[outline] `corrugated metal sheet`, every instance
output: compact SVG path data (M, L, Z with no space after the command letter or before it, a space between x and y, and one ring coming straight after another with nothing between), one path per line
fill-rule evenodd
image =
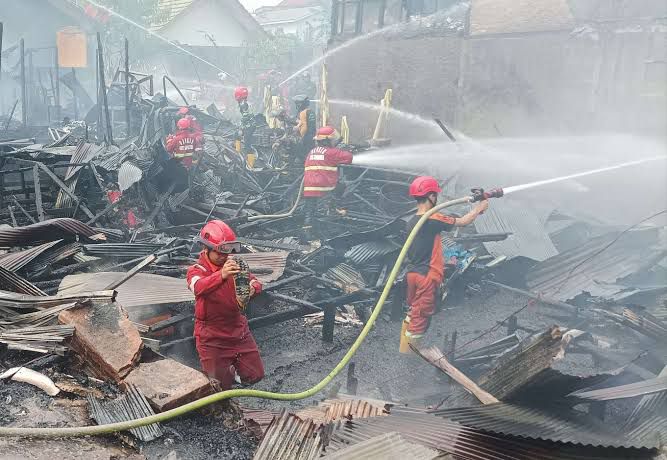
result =
M646 418L635 428L627 433L628 437L635 439L645 440L649 443L656 442L664 446L667 442L667 418L664 414L656 414Z
M255 253L239 254L239 258L243 259L250 267L251 273L253 270L268 269L272 272L268 274L256 274L256 276L262 283L266 283L274 281L280 278L284 273L285 268L289 252L283 251L276 251L274 252L259 252Z
M540 208L532 207L528 203L511 200L496 200L481 218L475 220L474 225L477 233L513 233L506 240L483 243L486 250L495 257L504 256L511 258L518 256L523 256L538 261L544 261L558 254L558 253L545 228L545 223L553 208Z
M44 252L58 244L61 240L49 242L43 244L26 250L0 255L0 267L6 268L8 270L13 271L17 271L24 267Z
M357 265L363 264L375 258L380 257L400 249L399 245L389 240L381 239L376 241L372 241L360 244L353 247L345 253L345 258Z
M194 301L194 296L188 288L185 280L166 276L142 273L138 273L116 289L118 293L117 301L126 308L141 307L150 305L165 304ZM124 276L124 272L101 272L97 273L91 273L68 275L60 282L59 293L67 294L81 292L100 290Z
M90 143L82 142L77 145L76 149L71 158L70 163L75 164L83 164L87 163L101 153L105 151L106 147L103 145L98 145ZM83 166L69 166L64 177L64 181L70 180Z
M468 427L487 432L530 439L602 447L644 448L657 446L625 437L620 433L614 431L606 426L598 425L590 418L585 418L571 411L559 410L551 407L548 411L504 403L496 403L479 406L462 408L435 410L432 414L461 424Z
M98 231L79 221L71 218L59 218L48 220L27 226L5 229L0 229L0 246L6 246L11 247L25 245L31 245L61 239L78 235L89 237L95 235Z
M274 418L256 452L253 458L257 460L313 460L319 457L323 446L322 438L318 426L310 421L305 421L292 414L284 413L279 417Z
M655 229L628 232L620 237L618 233L613 233L594 238L585 244L535 265L526 276L526 283L529 290L562 301L571 299L583 292L595 292L597 282L612 283L639 270L643 267L650 268L651 264L655 265L664 255L664 250L654 247L657 242L657 233Z
M14 273L0 266L0 289L19 293L37 296L44 296L47 294L26 280Z
M90 410L90 416L99 424L107 424L127 421L142 417L156 415L146 398L136 386L130 383L125 383L126 393L113 401L100 402L92 396L87 397ZM129 430L139 440L146 442L151 441L160 437L165 433L159 423L156 423Z
M428 414L413 413L403 413L401 409L394 409L391 416L340 422L336 422L332 429L329 445L325 448L327 452L337 452L349 446L388 432L398 432L408 441L453 454L457 459L474 460L580 460L584 458L588 460L632 459L648 459L653 457L655 450L627 448L614 448L602 449L594 447L557 443L546 441L525 439L487 433L468 427L447 419Z
M322 402L317 406L298 411L294 414L303 419L310 419L314 422L320 424L326 424L336 420L347 418L363 418L381 416L388 413L383 406L379 406L368 401L360 399L338 399L334 400L326 400Z
M119 187L121 191L125 191L142 178L143 174L142 170L132 162L127 161L122 164L118 170L118 181Z
M627 398L652 394L659 393L667 391L667 374L651 379L624 385L595 390L585 391L578 391L569 395L570 396L579 399L602 401Z
M83 246L86 253L90 255L98 256L121 257L136 257L147 256L161 249L165 245L161 244L133 243L103 243L101 244L88 244Z
M325 274L326 277L340 284L345 291L353 291L366 286L363 276L355 269L347 264L341 263L329 269Z
M59 262L65 259L76 255L81 251L82 245L77 242L54 247L48 250L25 266L25 271L30 272L41 269L46 267L50 267L54 264Z
M343 449L329 455L325 453L324 458L334 460L353 459L376 460L429 460L438 458L442 458L442 452L405 440L399 433L393 432L383 434L373 437Z

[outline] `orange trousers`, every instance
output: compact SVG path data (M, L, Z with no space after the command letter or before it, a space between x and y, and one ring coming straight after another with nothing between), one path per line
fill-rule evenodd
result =
M431 316L435 313L435 305L437 289L440 282L431 276L421 274L414 272L407 273L407 300L409 308L408 317L409 322L407 330L407 336L418 337L424 334L428 328Z

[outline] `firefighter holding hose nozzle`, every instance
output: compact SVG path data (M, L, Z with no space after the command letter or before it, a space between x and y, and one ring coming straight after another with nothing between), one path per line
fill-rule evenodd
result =
M318 208L324 208L324 213L329 213L335 206L333 193L336 189L339 177L338 168L339 164L351 164L353 157L351 152L339 149L334 146L339 139L338 133L332 126L324 126L318 129L314 139L318 145L306 155L304 167L304 184L303 191L305 214L304 228L308 229L313 225L312 221L318 212Z
M445 262L442 249L441 232L450 231L454 228L469 225L489 207L487 197L482 194L473 209L462 217L457 218L438 213L431 215L420 230L407 254L407 300L409 311L404 321L401 336L401 352L409 352L408 342L414 343L424 335L428 329L431 317L435 312L436 293L445 278ZM417 200L417 211L407 224L408 232L412 231L422 215L436 206L441 188L435 178L428 176L422 176L415 179L409 187L409 194Z
M253 384L264 378L264 367L255 341L250 331L244 311L247 299L241 299L238 293L239 277L242 273L242 263L230 258L230 254L240 252L241 247L233 230L224 221L214 220L205 224L196 240L204 246L199 256L198 263L190 267L187 272L188 287L195 294L195 340L201 366L216 391L230 389L235 380L243 384ZM249 282L249 298L256 296L262 292L262 284L249 271L244 274Z

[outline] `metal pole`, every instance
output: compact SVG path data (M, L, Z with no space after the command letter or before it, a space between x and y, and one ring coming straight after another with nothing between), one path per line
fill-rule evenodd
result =
M129 60L129 42L126 37L124 42L125 46L125 111L126 121L127 129L126 127L127 138L131 138L130 111L130 97Z
M24 39L20 39L20 63L21 85L21 91L22 113L22 123L25 129L27 125L27 111L26 88L25 60Z
M55 75L55 100L56 118L59 122L61 119L60 93L60 83L59 85L60 71L58 57L58 49L56 46L55 51L54 59Z
M99 81L103 104L104 106L104 111L106 122L106 139L109 144L113 144L113 137L111 121L109 111L106 87L104 75L104 66L102 42L100 32L97 33L98 51L99 75Z
M77 87L77 82L78 84L76 77L75 68L71 67L72 75L72 79L73 81L72 86L73 106L74 116L74 120L78 120L78 101L76 89Z

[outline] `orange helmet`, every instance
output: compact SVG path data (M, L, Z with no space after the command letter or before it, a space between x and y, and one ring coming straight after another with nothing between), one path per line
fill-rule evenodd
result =
M249 92L247 87L236 87L234 91L234 98L235 98L237 102L247 99Z
M240 252L240 243L236 239L235 233L229 225L220 220L212 220L204 225L197 240L200 243L211 249L221 253L228 254L232 252Z
M323 126L317 130L314 140L334 140L338 139L339 135L336 129L330 126Z
M188 118L182 118L178 120L177 124L177 128L180 129L187 129L191 128L191 120Z
M415 179L411 184L409 188L409 192L410 196L417 197L424 197L431 193L439 193L442 191L436 179L430 176L420 176Z

